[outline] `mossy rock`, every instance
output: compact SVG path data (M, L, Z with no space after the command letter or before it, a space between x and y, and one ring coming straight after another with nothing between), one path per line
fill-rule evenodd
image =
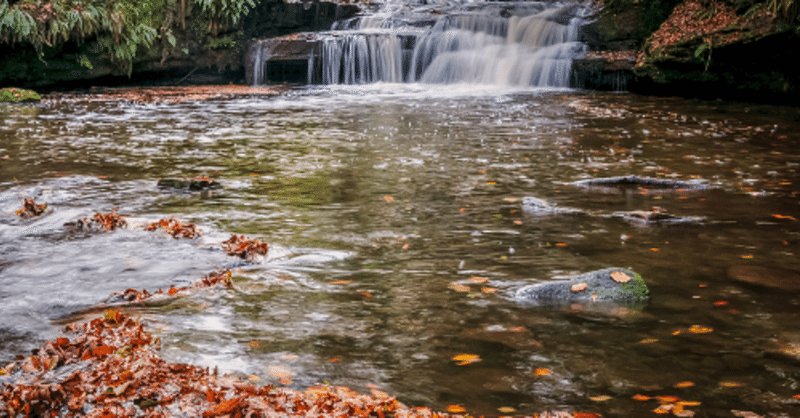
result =
M41 100L40 95L34 91L30 90L23 89L17 88L2 88L0 91L0 103L8 103L31 102L36 102Z
M628 269L620 268L609 268L583 274L571 280L542 283L523 287L516 292L515 299L522 303L542 305L556 305L577 302L599 302L634 303L646 300L649 296L649 290L643 278L638 274Z

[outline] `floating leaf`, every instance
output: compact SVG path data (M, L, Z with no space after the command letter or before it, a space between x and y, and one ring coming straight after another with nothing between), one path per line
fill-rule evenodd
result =
M652 247L654 248L650 248L650 250L653 252L657 252L661 250L658 248Z
M688 381L683 381L674 385L674 387L679 388L684 388L691 387L695 385L694 382Z
M794 218L796 217L783 215L777 214L772 214L772 218L773 217L777 219L783 219L795 221L798 219Z
M552 373L551 370L550 370L546 368L538 368L534 370L534 375L539 376L544 376L549 375Z
M248 376L248 380L255 382L260 381L260 377L256 375L253 374Z
M582 283L578 283L571 286L570 290L573 292L579 292L584 290L587 289L588 285L586 282L580 282Z
M328 359L328 362L332 363L341 361L342 359L339 357L334 357L336 358L332 358Z
M692 325L689 329L690 332L697 334L702 334L714 332L712 328L699 325Z
M611 396L605 395L601 395L599 396L595 396L588 398L591 400L597 402L604 402L613 399Z
M648 339L643 339L638 342L639 343L645 344L654 343L658 341L658 339L652 338L646 338Z
M632 397L633 400L642 401L647 401L651 399L649 396L641 395L642 394L637 394Z
M451 358L451 360L459 362L456 364L460 366L471 364L476 362L481 361L479 355L471 354L460 354Z
M715 301L714 304L714 306L724 306L728 305L728 302L726 301Z
M490 294L494 293L498 290L497 288L487 287L482 287L481 290L484 293Z
M512 413L516 411L516 409L512 407L501 407L497 408L498 411L505 414Z
M610 275L613 280L619 283L626 283L633 279L625 273L621 271L615 271L610 274Z
M727 387L737 387L741 386L741 384L737 382L720 382L720 386Z
M461 413L466 412L466 409L461 406L457 405L448 405L447 408L446 408L449 413Z
M259 348L261 344L260 341L250 341L248 345L249 345L250 348Z
M459 284L455 282L451 282L448 286L448 288L454 290L458 292L469 292L470 288L467 286Z
M555 245L559 247L566 247L569 245L566 243L556 243Z
M680 401L680 398L679 398L675 396L658 396L654 397L657 399L662 403L674 403Z
M488 280L488 278L475 276L473 276L469 278L469 280L475 283L486 283Z
M387 202L393 202L394 200L395 199L391 196L386 195L388 196L383 196L383 199Z
M670 405L662 405L653 410L654 413L659 414L669 414L671 410L672 409Z
M274 377L283 379L284 378L290 378L294 376L294 372L284 367L275 365L271 365L267 367L267 369L269 374Z
M701 405L701 402L697 401L680 401L676 404L683 406L697 406Z
M329 284L334 285L339 285L352 283L352 281L350 280L337 280L329 282Z

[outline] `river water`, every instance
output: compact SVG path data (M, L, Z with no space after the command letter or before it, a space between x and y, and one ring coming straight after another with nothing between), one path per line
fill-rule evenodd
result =
M217 268L233 268L233 289L207 289L159 303L127 308L162 339L165 359L202 365L297 388L325 382L365 391L374 385L407 403L440 409L458 403L474 414L497 415L503 406L522 414L568 408L617 416L645 416L660 403L632 399L633 395L675 396L702 404L686 407L701 416L733 416L731 410L750 411L767 416L800 416L800 312L797 292L737 282L725 272L735 265L799 271L798 183L800 112L794 108L555 89L497 90L468 87L377 84L299 88L279 97L154 104L76 100L0 106L0 360L9 361L59 334L61 324L82 319L114 292L130 288L154 290L189 284ZM594 310L591 306L535 307L517 304L512 296L519 287L613 266L628 267L644 276L653 296L644 306ZM205 234L194 241L137 229L87 234L64 224L115 207L133 219L153 220L172 215L197 224ZM568 182L623 175L697 181L709 187L703 190L666 191L580 188ZM217 244L235 232L270 243L269 257L249 264L224 254ZM157 188L159 178L200 176L215 178L223 188L194 192ZM689 221L664 225L646 224L619 214L656 208ZM584 213L546 216L522 209L527 196ZM26 221L14 215L25 195L49 204L47 215ZM458 354L477 354L481 361L461 366L451 359Z

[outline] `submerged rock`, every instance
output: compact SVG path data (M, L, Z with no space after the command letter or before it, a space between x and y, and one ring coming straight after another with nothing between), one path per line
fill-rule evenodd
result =
M681 191L693 190L705 190L709 187L699 181L686 181L645 177L639 177L635 175L628 176L624 176L590 179L567 183L567 184L584 188L632 188Z
M168 178L159 180L157 184L158 188L163 188L178 189L192 191L197 191L216 188L220 188L222 186L217 182L204 177L196 177L198 178L186 179L178 179Z
M545 200L533 197L523 197L522 210L526 213L538 216L543 216L565 214L581 214L584 212L578 209L559 207L546 201Z
M649 226L662 225L666 226L670 225L689 224L700 224L704 222L705 218L692 216L688 217L683 217L670 214L662 208L658 207L654 207L649 211L632 211L614 212L609 216L614 217L621 218L631 224L645 227Z
M758 266L739 265L731 267L727 270L727 274L730 279L741 282L785 290L790 291L800 291L800 274L796 271L777 268Z
M571 280L542 283L523 287L517 291L514 298L519 302L534 304L551 304L555 305L576 302L638 302L649 298L649 290L643 278L638 274L630 270L621 268L609 268L583 274Z

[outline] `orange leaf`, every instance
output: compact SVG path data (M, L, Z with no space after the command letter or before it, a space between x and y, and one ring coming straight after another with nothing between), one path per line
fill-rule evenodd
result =
M625 273L621 271L615 271L610 274L612 279L617 282L620 283L625 283L631 280L632 278Z
M578 412L574 412L573 415L574 418L600 418L601 416L602 415L596 413Z
M692 325L689 329L690 332L697 334L703 334L713 332L713 328L697 325Z
M249 377L248 375L248 380L255 382L259 381L260 380L259 376L255 375L250 375Z
M648 339L643 339L638 342L644 344L654 343L658 341L659 340L654 338L650 338Z
M720 385L724 387L737 387L741 386L741 384L736 382L720 382Z
M546 368L538 368L534 370L534 375L539 376L544 376L549 375L552 373L551 370L550 370Z
M328 359L328 362L335 363L333 362L338 362L342 360L340 357L334 357L336 358L332 358Z
M267 369L269 374L274 377L279 378L289 378L294 376L294 373L290 370L281 366L271 365L267 367Z
M372 297L372 294L371 294L367 292L360 292L358 293L362 295L363 296L368 297Z
M481 361L479 355L471 354L460 354L451 358L451 360L460 362L456 364L460 366L466 365L480 361Z
M788 216L777 214L772 214L773 217L777 219L785 219L794 221L798 220L796 218L792 216Z
M469 280L475 283L486 283L488 280L488 278L475 276L473 276L469 278Z
M470 287L453 282L448 285L448 288L454 290L458 292L470 292Z
M497 408L498 411L505 414L512 413L516 411L515 408L511 407L501 407Z
M600 395L602 396L598 396L590 397L590 400L597 402L602 402L607 401L612 399L612 397L607 395Z
M391 196L387 196L389 195L383 197L383 199L387 202L393 202L394 200L395 199Z
M725 306L729 303L726 301L715 301L714 304L714 306Z
M641 395L642 394L637 394L632 397L633 400L642 401L647 401L651 399L649 396Z
M651 251L656 252L661 251L659 250L661 249L657 248L653 247L655 248L650 248Z
M580 282L582 283L578 283L571 286L570 290L573 292L579 292L585 290L588 286L588 284L584 282Z
M497 288L487 287L483 287L482 286L481 291L488 294L494 293L498 290Z
M556 243L555 245L559 247L566 247L569 245L566 243Z
M100 357L108 355L114 352L114 348L107 345L102 345L92 350L92 355L96 357Z
M447 409L448 412L453 413L461 413L466 412L466 409L458 405L448 405L446 409Z
M672 408L664 407L666 406L662 405L653 410L654 413L659 414L669 414Z
M656 396L656 399L663 403L674 403L680 401L680 398L673 396Z
M691 387L695 385L693 382L689 381L683 381L674 385L674 387L679 388L684 388Z
M329 284L333 285L348 284L352 282L351 280L337 280L329 282Z
M697 401L681 401L677 402L677 405L686 406L697 406L701 405L701 402Z
M170 296L174 296L177 292L178 294L178 289L177 289L174 287L170 287L169 291L168 289L168 295Z

